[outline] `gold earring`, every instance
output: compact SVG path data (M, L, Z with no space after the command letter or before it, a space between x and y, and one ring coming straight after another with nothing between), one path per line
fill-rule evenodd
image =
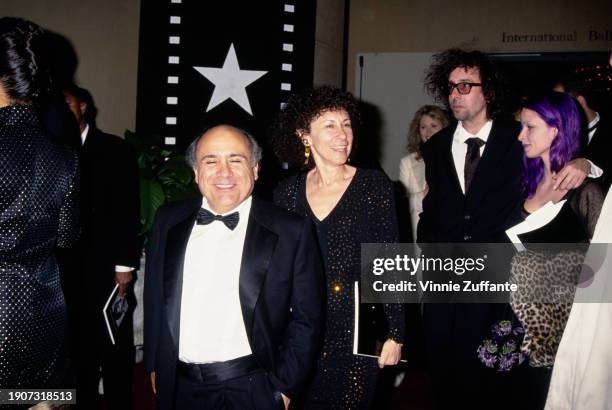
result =
M305 157L304 165L307 165L309 161L310 153L310 148L309 143L305 140L304 139L303 143L305 147L304 155Z

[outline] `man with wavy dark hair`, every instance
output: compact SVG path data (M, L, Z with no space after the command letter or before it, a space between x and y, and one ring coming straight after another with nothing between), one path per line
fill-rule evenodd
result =
M426 78L426 88L433 97L438 101L443 102L447 105L448 109L452 109L449 97L449 78L452 72L459 68L477 70L479 76L479 80L482 84L481 89L486 102L486 112L488 118L493 118L499 115L502 111L505 96L504 79L499 70L490 58L480 51L465 51L460 49L454 48L433 56L433 63L428 72Z
M434 56L426 77L426 88L440 102L445 102L457 121L434 135L423 147L428 192L424 200L417 234L418 242L494 243L509 241L504 231L519 222L523 195L521 181L523 149L517 138L520 131L520 124L513 120L503 118L502 112L504 90L499 71L487 55L479 51L450 49ZM508 377L500 378L491 373L479 361L476 354L479 344L489 333L490 326L497 320L505 318L503 306L476 304L426 304L423 310L426 341L437 408L491 408L495 396L503 389L508 388ZM590 170L590 162L580 158L571 162L557 174L555 189L571 189L580 185Z

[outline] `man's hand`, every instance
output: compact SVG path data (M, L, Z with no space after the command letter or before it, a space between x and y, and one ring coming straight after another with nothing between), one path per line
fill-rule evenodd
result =
M133 271L124 272L116 271L115 274L115 282L119 285L118 292L119 296L124 296L127 290L130 283L133 279Z
M401 347L402 345L398 343L391 339L385 340L382 350L381 355L378 361L379 368L382 368L388 365L395 365L399 362L401 355Z
M156 372L151 372L150 375L151 384L152 388L154 394L156 394Z
M281 394L283 401L285 409L286 410L288 410L290 402L290 399L282 393Z
M571 161L562 169L557 174L553 175L554 185L553 189L556 190L560 189L565 190L575 189L581 185L590 172L590 162L584 158L578 158Z

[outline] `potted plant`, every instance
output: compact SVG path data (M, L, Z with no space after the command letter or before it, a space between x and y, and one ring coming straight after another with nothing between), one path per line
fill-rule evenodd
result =
M174 149L160 147L156 142L157 138L150 136L143 136L137 135L133 132L126 130L124 135L126 140L131 143L136 150L138 159L141 207L141 233L146 243L147 235L151 228L157 210L162 204L196 196L198 192L195 184L193 171L186 161L184 155L180 154Z

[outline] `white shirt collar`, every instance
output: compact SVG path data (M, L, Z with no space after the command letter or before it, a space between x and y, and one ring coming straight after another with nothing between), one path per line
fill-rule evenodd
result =
M492 120L488 120L484 125L476 134L472 134L467 131L463 126L460 120L458 124L455 133L454 138L456 142L463 143L469 138L476 137L482 139L486 143L488 139L492 126Z
M597 111L595 117L590 123L589 121L588 127L589 129L596 125L600 120L600 116L598 112Z
M84 145L88 134L89 129L89 125L87 123L85 128L81 133L81 137L82 145Z
M241 203L233 209L227 212L220 214L224 216L230 214L234 212L238 212L244 214L248 214L250 210L252 201L252 196L250 196ZM202 196L202 208L206 209L214 214L217 214L217 212L211 209L206 198Z

